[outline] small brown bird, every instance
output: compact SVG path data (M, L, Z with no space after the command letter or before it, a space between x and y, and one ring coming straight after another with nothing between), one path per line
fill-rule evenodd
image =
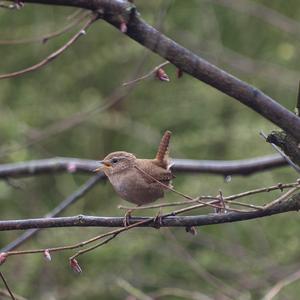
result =
M102 170L106 175L117 193L124 199L139 206L153 202L160 198L164 197L164 193L167 188L166 186L171 187L171 181L175 176L171 173L168 153L169 143L171 135L171 131L166 131L163 136L159 146L157 154L154 159L139 159L131 153L123 151L114 152L107 155L101 163L101 166L96 171Z

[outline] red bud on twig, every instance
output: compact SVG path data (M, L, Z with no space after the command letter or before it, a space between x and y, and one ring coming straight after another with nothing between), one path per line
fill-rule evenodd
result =
M70 259L70 265L72 269L75 273L82 273L82 270L78 262L75 258L71 258L73 259Z
M43 254L44 254L45 259L49 261L53 260L52 259L51 255L48 249L45 249Z
M155 75L159 80L169 82L170 80L168 76L164 70L163 68L158 68L155 74Z
M7 257L7 253L3 252L1 253L0 254L0 265L1 265L6 261Z

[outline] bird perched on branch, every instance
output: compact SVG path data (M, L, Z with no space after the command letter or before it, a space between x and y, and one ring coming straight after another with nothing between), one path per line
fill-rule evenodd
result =
M166 131L162 137L155 159L140 159L131 153L123 151L114 152L109 154L100 162L101 166L94 171L103 171L106 175L116 192L124 199L139 206L153 202L160 198L164 197L165 190L172 187L171 181L175 176L171 173L168 153L169 143L171 136L171 131Z

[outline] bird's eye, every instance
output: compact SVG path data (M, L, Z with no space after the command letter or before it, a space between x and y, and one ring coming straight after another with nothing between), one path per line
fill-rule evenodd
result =
M113 158L112 160L111 158L111 161L113 164L118 162L118 159L117 158Z

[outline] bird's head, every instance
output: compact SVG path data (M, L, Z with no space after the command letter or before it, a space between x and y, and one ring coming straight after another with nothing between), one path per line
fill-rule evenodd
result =
M103 160L98 163L102 164L94 171L102 171L108 176L120 173L124 171L133 167L136 160L136 158L133 154L123 151L117 151L119 152L114 152L107 155Z

